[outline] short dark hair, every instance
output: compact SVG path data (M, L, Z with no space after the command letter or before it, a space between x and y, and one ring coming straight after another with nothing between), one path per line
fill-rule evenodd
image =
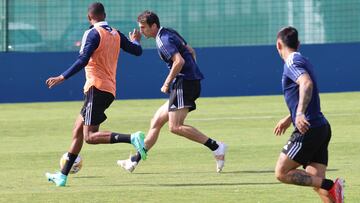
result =
M277 39L279 39L288 47L296 50L297 49L299 44L298 36L298 32L295 27L287 26L289 27L285 27L280 30L277 35Z
M105 15L105 9L102 3L98 2L93 2L95 3L90 4L88 8L88 13L89 13L95 16L100 16Z
M137 21L141 23L145 23L149 25L150 26L151 26L155 23L159 29L160 27L160 22L158 17L157 14L152 11L146 10L140 14L137 19Z

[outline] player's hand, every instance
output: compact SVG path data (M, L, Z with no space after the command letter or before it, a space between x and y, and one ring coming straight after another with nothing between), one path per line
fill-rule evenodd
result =
M166 94L170 93L169 92L169 84L163 84L163 86L161 88L161 92L165 93Z
M295 124L297 129L299 130L301 134L305 134L309 129L310 124L306 119L306 118L304 114L301 114L296 116Z
M282 119L277 123L277 124L274 129L273 133L277 136L282 136L280 135L284 134L287 129L291 124L291 119L288 118L290 117L286 117Z
M133 32L129 32L129 37L131 41L137 40L136 41L140 42L141 38L141 35L139 31L140 30L134 29Z
M47 88L52 88L52 87L57 85L63 82L65 79L63 75L60 75L56 77L50 77L50 78L46 80L46 85L49 87Z

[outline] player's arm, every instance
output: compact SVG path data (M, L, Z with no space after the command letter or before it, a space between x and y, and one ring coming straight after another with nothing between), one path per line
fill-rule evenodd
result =
M292 123L291 116L290 114L288 115L279 121L275 127L273 133L278 136L282 135L283 134L284 134L287 129L291 124Z
M296 82L299 86L299 103L297 109L297 114L305 114L305 112L309 103L310 103L312 96L313 87L313 83L309 75L310 74L305 73L301 75L300 75L297 80Z
M296 114L296 119L295 124L299 131L303 134L307 133L306 132L309 128L310 123L306 120L305 115L306 110L311 100L312 96L313 87L313 83L308 73L304 73L300 75L296 81L296 82L299 86L299 100L297 109Z
M169 87L174 78L179 74L182 69L182 68L185 63L185 61L179 52L176 52L171 58L171 59L173 62L172 66L168 75L165 80L163 85L161 89L161 92L166 93L168 93L169 89Z
M49 88L50 88L61 83L65 80L69 78L77 73L81 70L87 65L90 58L93 53L97 48L99 45L100 41L100 37L98 33L94 28L93 30L86 32L85 33L83 37L82 43L86 42L85 43L85 44L81 46L80 53L77 60L72 64L72 66L65 71L60 75L55 77L51 77L45 81Z
M181 55L178 49L179 46L186 45L186 42L183 42L176 37L175 38L171 36L166 36L161 38L160 37L161 43L161 47L159 47L159 49L162 53L165 58L169 61L170 59L172 62L172 66L169 73L164 82L162 87L161 88L161 92L165 93L169 93L169 88L171 83L174 79L180 72L182 69L185 62L184 58Z
M187 43L186 47L192 55L195 61L196 61L196 53L194 49L189 45Z
M130 40L123 34L119 31L118 32L120 36L121 40L120 45L121 49L133 55L138 56L142 55L142 48L140 44L141 36L140 32L137 30L135 28L133 32L129 32L129 36Z

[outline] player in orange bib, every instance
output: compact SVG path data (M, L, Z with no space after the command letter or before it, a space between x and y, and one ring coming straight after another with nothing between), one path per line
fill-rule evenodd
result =
M90 5L88 9L88 19L91 26L84 34L79 57L72 66L60 75L56 77L51 77L45 81L49 89L61 83L75 74L85 67L86 78L86 82L84 86L85 101L80 113L75 122L75 126L73 130L72 142L68 151L68 156L65 165L60 172L54 173L46 173L46 176L49 181L53 182L58 186L65 186L69 172L81 149L84 141L89 144L131 143L142 156L146 160L146 152L144 148L144 132L138 132L131 134L123 134L107 131L99 131L100 124L106 120L105 110L109 107L114 100L116 93L116 72L119 54L121 49L131 54L138 56L142 55L142 48L140 44L141 35L138 30L134 29L129 35L130 41L124 34L109 26L105 20L106 14L103 4L97 2Z

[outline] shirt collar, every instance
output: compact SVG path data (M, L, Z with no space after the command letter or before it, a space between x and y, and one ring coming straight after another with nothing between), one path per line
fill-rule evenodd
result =
M108 26L108 25L107 21L102 21L98 22L90 26L90 28L104 26Z
M157 33L156 37L159 37L160 33L163 28L164 27L160 27Z
M301 55L301 53L299 52L292 52L287 58L285 61L287 62L293 59L296 54Z

